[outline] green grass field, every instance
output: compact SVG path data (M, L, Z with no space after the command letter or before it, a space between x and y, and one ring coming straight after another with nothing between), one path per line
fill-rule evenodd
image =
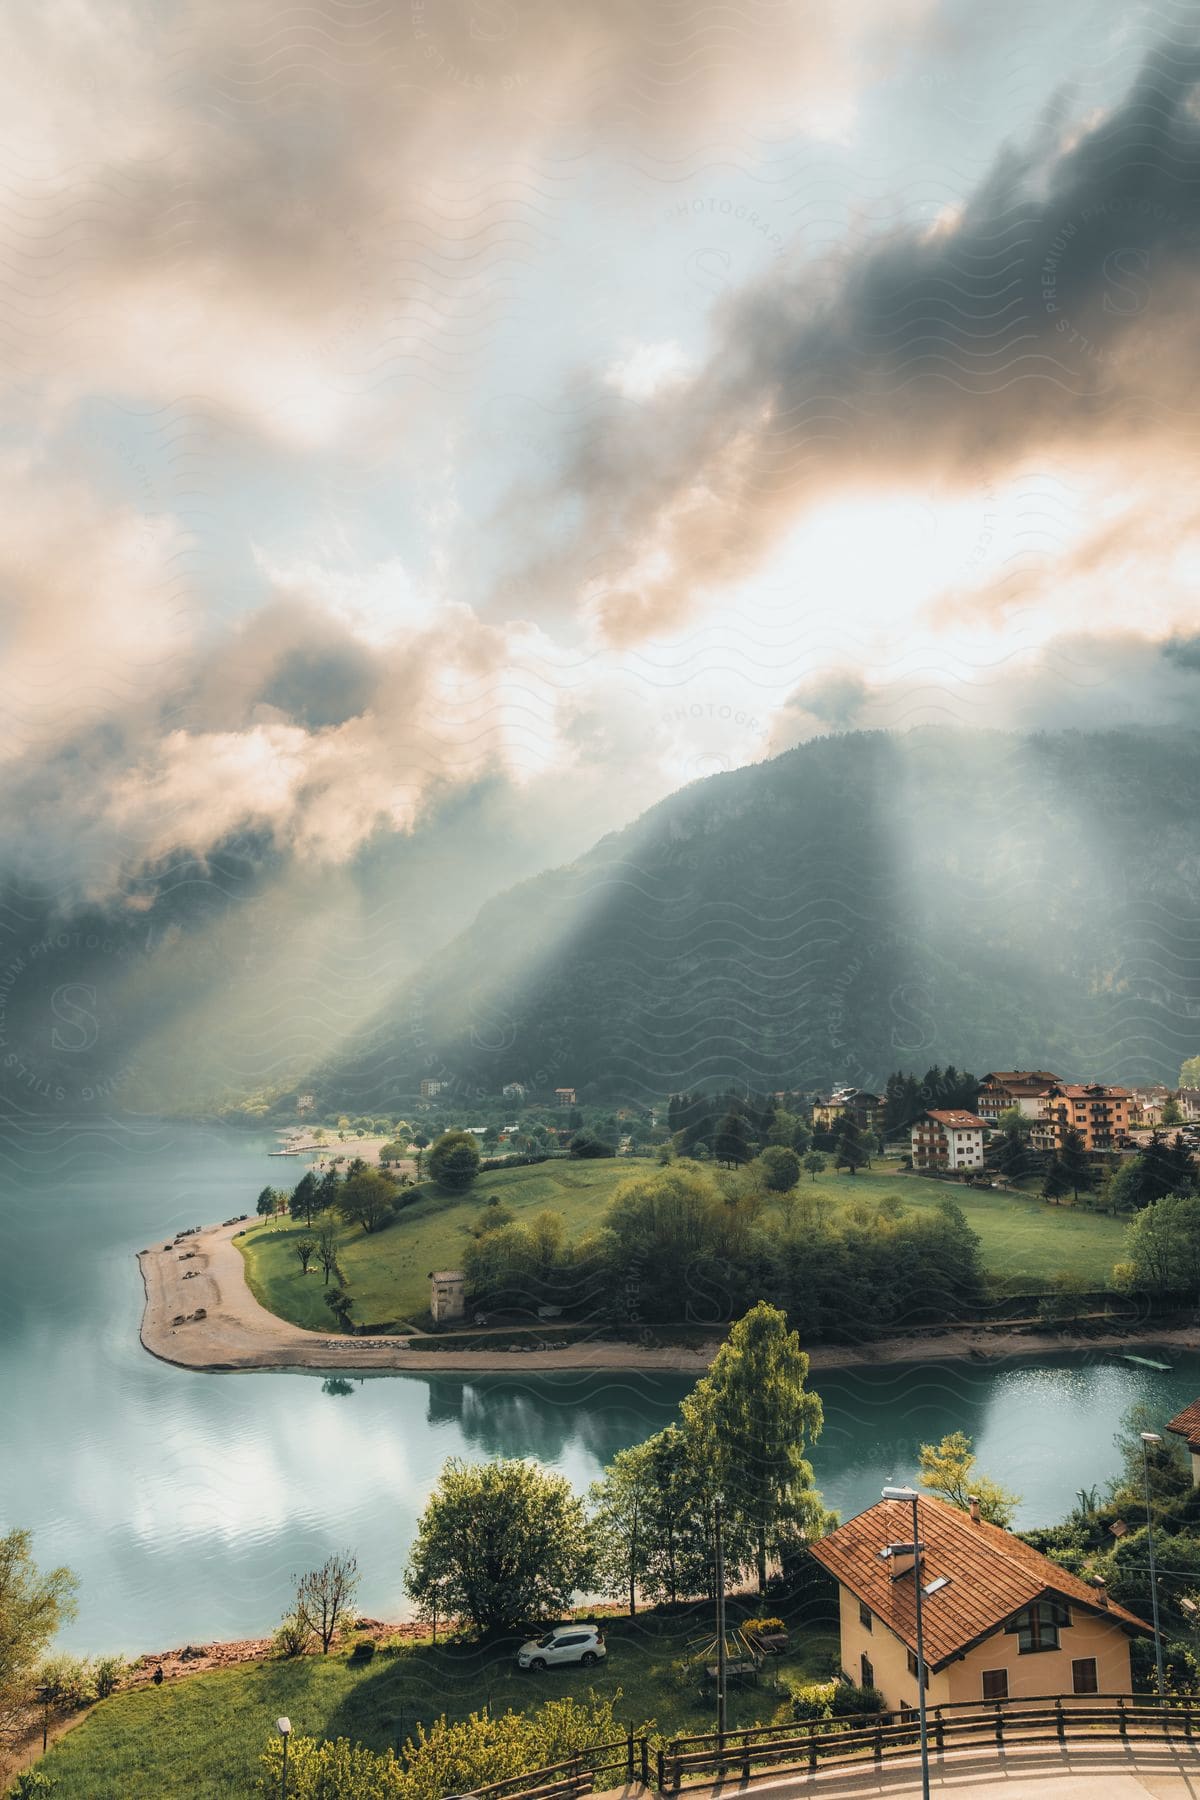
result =
M608 1660L594 1669L519 1673L512 1662L518 1638L482 1645L411 1645L359 1667L344 1654L251 1664L115 1696L97 1706L81 1724L58 1742L39 1766L53 1779L55 1800L177 1800L254 1794L261 1753L280 1713L289 1716L297 1734L348 1738L381 1750L444 1712L457 1717L482 1707L527 1709L560 1695L614 1697L617 1716L637 1727L652 1719L663 1736L713 1729L713 1701L700 1699L696 1675L682 1676L674 1665L713 1641L710 1605L684 1611L605 1620ZM808 1631L792 1653L767 1666L760 1687L729 1693L730 1727L768 1720L796 1685L828 1676L837 1641L834 1633ZM730 1602L730 1625L746 1613Z
M518 1219L547 1208L563 1213L571 1237L596 1226L613 1190L625 1179L654 1165L609 1159L561 1160L481 1173L467 1196L444 1196L428 1190L383 1230L367 1235L358 1225L340 1228L339 1264L355 1297L355 1323L379 1326L392 1323L428 1324L429 1271L459 1267L472 1230L491 1194L497 1194ZM332 1327L320 1270L303 1277L293 1249L304 1228L281 1220L256 1227L241 1240L249 1285L263 1306L307 1328L327 1330Z
M517 1219L547 1208L562 1212L572 1237L596 1225L614 1189L624 1180L654 1168L653 1164L620 1160L562 1161L482 1173L467 1196L442 1196L428 1190L383 1230L368 1235L357 1226L340 1227L340 1266L355 1298L355 1323L377 1329L428 1325L429 1271L458 1266L480 1212L492 1194L497 1194ZM800 1201L831 1209L895 1194L913 1210L929 1209L951 1196L981 1239L985 1265L1006 1291L1035 1291L1069 1270L1091 1287L1104 1288L1121 1253L1124 1227L1119 1219L1046 1202L1030 1194L971 1189L910 1175L882 1164L853 1176L826 1171L814 1184L805 1176L796 1191ZM324 1331L332 1328L320 1271L302 1275L293 1247L305 1228L282 1220L254 1227L241 1241L251 1290L266 1308L303 1326Z

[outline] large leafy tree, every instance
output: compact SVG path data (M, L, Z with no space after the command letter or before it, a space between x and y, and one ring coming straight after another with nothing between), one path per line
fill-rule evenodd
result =
M823 1411L819 1397L805 1388L810 1362L781 1310L761 1301L734 1325L708 1373L681 1405L694 1463L709 1472L712 1493L722 1495L727 1516L750 1533L760 1591L765 1590L768 1557L801 1531L815 1534L827 1522L804 1450L806 1439L816 1439L823 1425Z
M1116 1266L1115 1275L1123 1285L1152 1293L1194 1291L1200 1286L1200 1198L1193 1194L1165 1195L1138 1212L1125 1229L1125 1260Z
M32 1537L28 1530L14 1529L0 1539L0 1740L19 1729L38 1665L60 1626L75 1614L76 1577L64 1566L42 1574L32 1558Z
M439 1187L450 1192L463 1192L469 1188L479 1172L481 1157L478 1145L472 1135L461 1131L448 1131L440 1136L429 1151L426 1161L430 1176Z
M982 1518L1002 1527L1009 1527L1021 1498L977 1471L971 1438L958 1431L946 1435L938 1445L922 1444L919 1453L921 1486L964 1511L968 1511L972 1495L978 1499Z
M602 1480L592 1484L590 1496L597 1576L601 1592L628 1600L630 1615L635 1615L638 1590L644 1585L652 1547L657 1497L651 1440L619 1452L605 1470Z
M479 1632L505 1629L565 1611L574 1592L587 1587L595 1577L592 1544L582 1504L564 1477L520 1460L475 1464L449 1459L421 1517L405 1575L405 1588L423 1615L454 1615L469 1619Z
M309 1170L301 1178L292 1192L289 1203L289 1209L293 1219L302 1219L307 1224L311 1223L315 1213L321 1209L320 1185L313 1171Z
M349 1175L340 1186L337 1199L338 1210L348 1222L360 1224L365 1232L370 1233L379 1229L393 1216L397 1201L396 1187L388 1178L375 1170L364 1167Z

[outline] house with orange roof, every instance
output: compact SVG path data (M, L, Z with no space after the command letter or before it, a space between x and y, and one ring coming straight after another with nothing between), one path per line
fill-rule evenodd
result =
M1127 1135L1130 1121L1131 1092L1127 1088L1093 1082L1084 1084L1058 1083L1047 1092L1041 1103L1040 1125L1032 1141L1044 1140L1041 1147L1061 1149L1067 1130L1076 1130L1088 1152L1113 1149Z
M984 1139L989 1126L983 1117L960 1109L931 1109L922 1113L911 1125L911 1147L913 1168L947 1170L982 1169L984 1160Z
M917 1708L916 1581L921 1580L927 1705L1012 1698L1131 1693L1130 1641L1137 1635L1154 1635L1146 1622L1109 1599L1102 1584L1086 1582L1040 1554L1011 1533L979 1518L977 1502L968 1513L938 1498L922 1495L917 1503L919 1557L913 1555L911 1505L905 1500L882 1500L810 1546L812 1556L838 1583L842 1672L855 1683L880 1689L889 1711Z
M990 1124L994 1124L1005 1111L1016 1110L1030 1118L1038 1118L1040 1111L1040 1102L1051 1088L1059 1084L1061 1078L1046 1070L990 1071L981 1078L977 1101L977 1110Z
M1184 1439L1190 1455L1193 1485L1200 1488L1200 1398L1189 1404L1167 1424L1166 1430Z

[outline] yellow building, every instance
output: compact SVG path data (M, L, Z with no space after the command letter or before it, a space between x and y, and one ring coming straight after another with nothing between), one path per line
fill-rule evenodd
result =
M1185 1439L1190 1457L1193 1485L1200 1488L1200 1400L1192 1402L1167 1424L1166 1430Z
M1097 1083L1083 1084L1058 1083L1042 1097L1040 1115L1040 1129L1034 1133L1035 1145L1041 1137L1047 1146L1062 1149L1067 1131L1076 1130L1088 1152L1112 1149L1127 1136L1130 1120L1129 1112L1130 1092L1125 1088Z
M1131 1693L1129 1638L1152 1631L1144 1621L1107 1599L1104 1589L1072 1575L1006 1531L929 1495L918 1500L922 1587L946 1578L922 1603L927 1705L998 1699ZM889 1710L917 1709L914 1557L882 1555L890 1545L912 1542L912 1510L906 1501L881 1501L812 1546L812 1556L838 1581L842 1668L855 1683L880 1689Z

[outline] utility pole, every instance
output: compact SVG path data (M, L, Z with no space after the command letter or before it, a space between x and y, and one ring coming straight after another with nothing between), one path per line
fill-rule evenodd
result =
M722 1502L719 1495L714 1502L715 1561L717 1640L717 1682L718 1730L719 1747L723 1748L727 1719L726 1691L727 1687L725 1605L725 1581L722 1520Z
M1159 1609L1148 1453L1150 1445L1160 1446L1163 1442L1160 1433L1142 1432L1144 1475L1144 1493L1148 1540L1149 1566L1156 1662L1157 1691L1160 1704L1165 1701L1165 1675Z

